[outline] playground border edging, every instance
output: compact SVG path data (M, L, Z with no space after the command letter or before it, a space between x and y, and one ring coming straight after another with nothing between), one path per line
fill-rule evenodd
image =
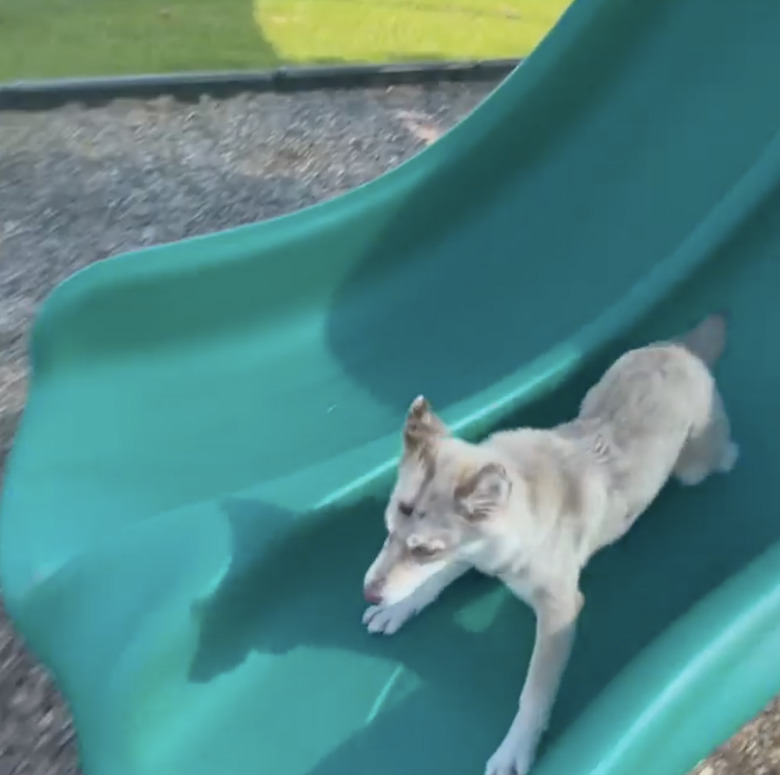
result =
M117 99L148 99L168 95L182 101L196 101L203 95L222 98L245 92L263 92L286 93L300 91L435 84L446 82L473 82L497 80L505 77L521 63L522 59L490 59L492 60L427 62L403 64L287 67L256 71L211 71L105 77L28 80L0 83L0 110L47 110L75 102L95 106Z

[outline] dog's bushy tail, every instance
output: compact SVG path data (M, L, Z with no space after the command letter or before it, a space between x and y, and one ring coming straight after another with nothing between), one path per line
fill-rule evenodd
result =
M726 315L722 313L716 313L708 316L695 327L682 336L679 341L687 349L699 357L709 367L713 367L725 350L727 329L727 322Z

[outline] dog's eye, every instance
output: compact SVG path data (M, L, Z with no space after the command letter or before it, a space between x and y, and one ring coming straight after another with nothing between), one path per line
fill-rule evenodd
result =
M408 517L412 515L414 510L413 505L406 502L400 502L398 505L398 509L401 515Z

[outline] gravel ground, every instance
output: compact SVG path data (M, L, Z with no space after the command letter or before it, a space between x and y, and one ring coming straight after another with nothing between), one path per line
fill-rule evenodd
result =
M78 268L117 252L272 217L335 195L372 178L418 151L469 111L491 90L489 85L450 85L435 87L407 87L351 92L242 96L220 102L205 99L196 105L181 105L167 99L116 102L103 108L88 110L72 106L44 114L0 113L0 484L5 456L26 396L25 342L35 307L54 285ZM78 771L73 735L67 711L45 673L24 650L0 607L0 775L72 775ZM780 772L780 703L775 703L698 769L699 775L766 775Z

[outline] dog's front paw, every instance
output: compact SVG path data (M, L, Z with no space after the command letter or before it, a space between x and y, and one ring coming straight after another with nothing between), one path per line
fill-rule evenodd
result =
M363 621L370 633L380 633L388 635L392 635L410 618L417 612L416 607L405 601L391 605L379 605L368 607L363 616Z
M533 754L524 747L505 741L490 758L486 766L485 775L527 775L532 763Z

